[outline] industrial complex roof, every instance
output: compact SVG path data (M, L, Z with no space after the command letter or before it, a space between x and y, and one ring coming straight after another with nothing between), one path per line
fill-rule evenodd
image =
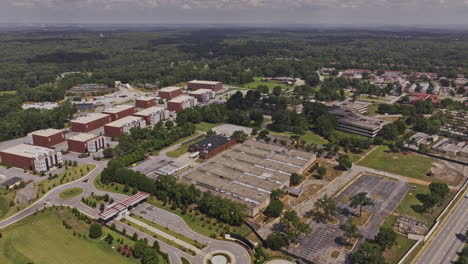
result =
M68 139L71 140L83 142L86 142L99 136L96 135L87 133L81 133L77 135L70 138Z
M191 99L195 100L197 99L191 96L186 95L182 95L177 97L176 97L173 99L168 102L170 102L181 103Z
M77 123L86 124L93 121L109 116L108 114L98 113L93 113L86 116L80 117L76 119L72 120L72 122Z
M159 92L170 92L175 91L180 89L184 89L182 87L168 86L170 87L166 87L159 90Z
M199 90L191 91L190 90L189 94L196 94L198 95L203 94L208 92L212 92L212 90L208 89L197 89Z
M156 100L156 97L140 97L135 100L143 101L147 101Z
M4 150L2 152L24 157L33 158L37 157L38 155L45 154L50 154L48 153L54 152L54 150L47 148L25 144L20 144L15 146L14 146Z
M118 113L122 111L124 111L128 109L134 108L134 106L130 105L119 105L115 106L111 108L104 110L103 113L112 113L110 114Z
M202 151L210 152L215 149L226 144L232 140L230 137L228 137L217 135L212 135L198 142L191 145L190 147L193 147L198 149L202 149Z
M134 115L143 116L148 116L156 112L164 111L166 109L163 107L158 107L154 106L156 107L150 107L143 110L135 113Z
M104 220L106 220L115 216L119 213L123 211L128 209L129 207L133 206L142 201L148 197L149 197L149 194L142 192L140 192L126 199L121 202L116 204L99 214L99 217Z
M113 127L121 127L126 125L130 123L135 121L142 120L142 117L132 116L128 116L123 118L107 124L104 126Z
M220 83L221 82L216 81L212 81L198 80L193 80L188 83L191 83L204 84L208 84L212 85Z
M62 130L50 128L46 129L44 129L35 131L30 133L30 134L39 136L48 137L56 134L62 132Z

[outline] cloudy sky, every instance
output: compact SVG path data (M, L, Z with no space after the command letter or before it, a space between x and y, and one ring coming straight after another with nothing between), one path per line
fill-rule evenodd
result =
M0 23L110 23L127 24L131 23L172 24L204 24L208 23L231 24L389 24L412 25L434 25L461 24L468 25L468 0L0 0Z

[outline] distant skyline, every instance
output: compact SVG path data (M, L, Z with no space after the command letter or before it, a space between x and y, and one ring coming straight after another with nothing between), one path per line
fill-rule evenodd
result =
M0 23L48 23L52 24L63 23L92 24L222 24L261 24L265 25L298 24L333 24L350 25L357 24L402 25L468 25L468 0L294 0L165 0L0 0Z

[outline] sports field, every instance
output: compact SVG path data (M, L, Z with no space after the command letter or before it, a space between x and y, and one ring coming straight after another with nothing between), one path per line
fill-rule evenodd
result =
M140 263L137 259L124 257L104 241L99 239L93 240L87 237L87 226L84 222L74 220L70 210L50 208L44 212L40 212L35 215L26 218L6 228L0 230L3 236L0 240L0 263L17 264L33 263L36 264L74 264L91 263L99 264L104 263L123 264ZM73 229L66 229L62 223L64 219ZM111 233L114 237L114 241L121 237L115 233ZM72 235L74 231L81 234L80 237ZM104 234L111 232L104 228ZM126 238L126 244L131 242Z
M432 166L432 158L413 153L403 154L405 153L396 153L388 152L388 146L380 146L371 152L371 153L358 163L358 165L376 169L409 177L425 180L432 180L426 174Z

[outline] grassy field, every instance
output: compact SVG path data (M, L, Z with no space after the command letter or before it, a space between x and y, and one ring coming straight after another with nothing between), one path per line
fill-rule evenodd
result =
M370 96L360 95L358 98L358 100L371 101L379 102L383 103L390 102L390 100L385 98L379 97L374 97Z
M429 193L429 187L416 184L410 184L416 188L414 188L409 190L408 192L399 204L395 211L396 213L413 217L424 223L430 227L448 202L452 198L454 194L452 193L449 194L442 206L435 206L433 212L427 213L420 213L414 210L414 206L422 205L422 203L418 200L417 195L420 194L425 194Z
M14 90L10 91L0 91L0 96L5 95L14 95L18 92L16 91L12 91Z
M253 77L254 81L241 85L242 87L252 89L256 89L258 85L265 85L269 87L270 91L273 90L274 87L279 86L280 86L284 89L286 89L290 87L290 86L287 85L282 83L273 81L269 81L263 82L262 79L264 77Z
M376 169L409 177L425 180L434 180L431 178L426 176L426 174L432 166L432 158L431 158L413 153L409 153L406 155L402 153L390 153L387 146L380 146L357 164L359 165Z
M201 131L206 132L215 127L224 123L213 123L201 122L197 124L195 124L197 130Z
M29 263L42 264L58 264L105 263L126 264L141 263L133 258L128 258L121 255L109 245L100 239L92 240L87 237L88 226L82 221L75 220L70 210L66 209L50 208L44 212L42 211L34 215L26 218L8 227L1 230L3 237L0 241L0 263L19 264ZM72 226L72 230L66 230L62 223L63 219ZM117 246L116 240L123 237L113 231L114 241L114 246ZM113 232L104 228L104 234ZM80 233L80 236L74 236L72 232ZM134 243L129 240L125 238L125 243Z
M83 192L83 189L78 187L74 188L70 188L63 191L59 194L60 198L65 199L67 199L75 197L79 195Z
M380 104L371 104L373 105L369 105L368 108L368 116L372 116L379 115L379 113L377 113L379 105Z
M385 258L387 263L392 264L396 264L401 258L416 242L415 240L408 239L407 237L401 234L397 233L396 242L396 244L394 245L389 249L384 252L384 256ZM396 220L396 216L394 215L390 215L386 220L383 225L383 227L391 228L395 222Z
M195 140L189 144L187 144L173 151L167 152L166 155L170 157L176 158L188 152L190 145L198 142L206 138L204 137L198 138L200 139Z
M162 205L164 203L160 201L153 197L150 197L147 201L147 203L165 210L180 216L187 224L192 230L200 234L208 237L212 235L221 236L223 232L231 232L245 236L246 236L252 232L248 226L244 224L240 226L230 226L221 222L214 218L205 215L195 210L189 210L186 214L182 214L181 209L171 210L171 204ZM110 185L100 183L100 174L95 180L94 184L97 189L110 192L115 192L130 195L132 194L123 192L124 185L114 183Z
M306 131L304 134L300 135L300 139L306 141L307 143L318 144L325 144L328 142L319 136L311 131ZM275 135L279 135L289 137L296 134L289 132L278 132L270 131L270 134Z

